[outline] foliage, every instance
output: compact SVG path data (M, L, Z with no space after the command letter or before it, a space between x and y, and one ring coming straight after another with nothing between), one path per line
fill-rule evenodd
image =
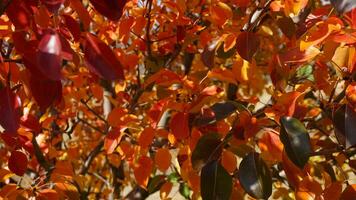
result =
M150 198L172 199L179 197L189 199L241 199L247 198L274 199L356 199L356 125L356 2L352 0L256 0L4 0L0 2L0 124L1 140L0 199L141 199Z

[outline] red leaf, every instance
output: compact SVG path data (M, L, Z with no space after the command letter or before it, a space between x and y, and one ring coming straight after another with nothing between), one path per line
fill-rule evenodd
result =
M20 116L19 115L20 109L20 105L21 103L19 97L11 91L11 89L7 87L5 87L0 89L0 124L5 130L5 132L14 134L17 133L17 129L19 128L19 120Z
M22 116L20 120L21 120L21 126L25 128L26 131L30 131L36 133L37 135L40 131L41 132L42 127L41 126L38 119L32 114L26 114Z
M59 103L61 101L62 95L62 88L61 81L54 81L46 79L33 75L31 75L30 80L30 88L33 96L38 105L42 111L44 111L51 105L55 103Z
M79 23L69 15L62 15L62 16L64 20L65 25L68 29L72 35L75 41L77 41L81 38L80 37L81 32Z
M258 35L254 33L246 32L242 32L242 33L238 35L236 45L237 51L242 58L248 61L251 61L252 58L258 49L260 44L260 41Z
M57 12L61 5L63 4L64 0L41 0L41 1L45 6L46 4L47 9L51 12L53 13Z
M12 0L6 10L6 13L10 20L14 25L16 29L27 29L30 25L32 20L31 15L30 9L29 8L23 0Z
M61 53L62 49L61 45L61 41L58 34L56 32L52 30L48 30L44 35L41 40L38 46L37 58L37 62L39 70L49 79L54 80L60 80L61 78Z
M85 39L83 46L84 46L85 61L90 70L102 77L102 78L110 80L120 79L124 79L123 69L121 64L113 52L108 45L107 45L92 34L87 33Z
M15 150L11 152L11 155L8 161L8 166L11 171L16 174L20 176L24 175L25 171L26 171L28 162L27 157L23 152Z
M188 123L189 118L189 114L187 113L181 112L177 112L172 118L170 123L170 127L173 135L174 135L176 139L180 140L189 137L190 132L189 131L189 121Z
M98 12L106 17L111 20L118 20L121 18L123 11L123 9L125 5L127 0L90 0L90 2Z
M115 150L115 149L118 145L121 139L121 135L122 136L119 129L115 129L111 131L106 135L104 142L104 148L107 154L112 154Z

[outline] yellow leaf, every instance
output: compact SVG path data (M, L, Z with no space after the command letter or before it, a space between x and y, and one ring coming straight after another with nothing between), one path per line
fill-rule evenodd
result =
M214 78L224 82L232 83L233 84L237 84L235 77L231 70L222 68L215 68L209 71L207 76L210 78Z
M285 7L284 9L286 16L291 16L289 17L297 16L302 9L307 5L308 1L309 0L285 0Z

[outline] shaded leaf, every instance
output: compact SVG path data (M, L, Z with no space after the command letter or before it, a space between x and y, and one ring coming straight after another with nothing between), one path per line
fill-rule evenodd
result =
M222 200L226 200L230 199L231 194L232 190L232 178L226 170L222 167L218 161L212 161L207 164L202 168L201 175L201 194L203 199L206 200L215 200L217 199Z
M296 31L296 27L292 19L288 17L282 17L277 20L277 23L282 32L290 39L295 35Z
M298 119L291 117L281 117L281 126L280 138L284 146L286 152L291 161L296 165L301 168L308 162L311 151L312 152L309 135L306 129L302 123Z
M330 0L332 4L337 11L342 14L350 11L354 8L356 7L356 1L352 0Z
M27 157L23 152L16 150L14 151L12 151L8 161L8 166L11 171L17 175L20 176L24 175L25 172L27 168L27 164L28 162Z
M98 12L106 17L111 20L113 20L115 21L120 19L123 13L123 10L127 0L90 0L90 2Z
M201 116L200 116L194 120L194 124L199 126L214 123L218 121L226 118L229 116L238 109L244 106L236 102L232 101L225 101L227 102L223 102L217 103L210 107L213 113L213 116L207 116L209 117Z
M147 187L148 193L150 194L154 193L160 189L161 187L166 181L165 178L167 177L164 175L158 175L156 176L155 176L149 180Z
M0 120L0 124L7 133L16 134L19 127L20 115L20 107L21 103L19 97L14 93L8 87L4 87L0 89L0 116L1 114Z
M204 64L205 65L209 68L213 68L214 67L215 49L210 49L209 47L205 47L204 50L201 55L201 59Z
M356 125L355 123L356 119L356 113L353 108L349 105L343 105L343 106L336 110L336 111L333 116L333 121L337 138L340 143L348 148L356 144L356 135L355 137Z
M238 35L236 43L236 47L237 51L239 54L243 59L248 61L251 62L252 58L258 49L260 45L260 40L257 34L249 32L243 32Z
M221 154L222 150L220 135L216 133L208 133L210 134L203 135L199 140L192 154L191 160L193 168L197 170L198 170L205 165L205 163L216 158Z
M250 152L246 157L244 157L240 164L239 168L238 177L241 185L248 194L255 198L264 199L268 199L272 192L272 180L270 172L267 166L264 161L260 158L259 154L254 152Z
M66 0L41 0L41 1L48 9L50 11L53 13L57 12L60 7L64 2Z

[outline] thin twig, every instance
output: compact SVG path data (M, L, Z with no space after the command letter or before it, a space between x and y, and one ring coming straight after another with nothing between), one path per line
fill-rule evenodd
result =
M104 140L101 140L91 153L89 154L83 165L83 167L80 173L81 174L83 175L87 173L91 165L91 164L96 156L101 152L101 148L102 148L104 144Z

